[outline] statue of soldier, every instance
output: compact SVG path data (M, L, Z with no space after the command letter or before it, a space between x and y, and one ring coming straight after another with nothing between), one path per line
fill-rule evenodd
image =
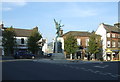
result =
M60 24L61 22L62 21L58 22L60 23L56 22L55 18L54 20L57 32L56 33L57 35L55 39L55 53L57 53L61 50L58 50L58 46L61 47L58 45L57 38L60 37L60 33L61 27L65 26Z
M55 21L57 20L54 19L55 24L57 32L56 33L58 38L60 35L59 30L60 32L61 27L65 26L64 25L60 25L61 21L59 23Z

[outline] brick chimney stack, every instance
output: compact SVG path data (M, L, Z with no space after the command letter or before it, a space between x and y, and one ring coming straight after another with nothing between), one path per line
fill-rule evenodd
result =
M33 28L33 30L37 30L38 32L38 27L37 26Z

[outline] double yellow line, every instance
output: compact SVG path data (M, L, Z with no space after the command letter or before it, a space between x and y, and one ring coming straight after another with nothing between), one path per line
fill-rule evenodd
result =
M25 61L23 60L28 61L30 61L32 59L17 59L13 60L0 60L0 62L8 62L19 61Z

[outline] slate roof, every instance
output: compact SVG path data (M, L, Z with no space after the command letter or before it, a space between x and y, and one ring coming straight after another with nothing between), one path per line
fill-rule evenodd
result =
M120 27L118 27L106 24L103 24L105 29L106 29L107 32L115 32L120 33Z
M33 30L34 29L28 30L30 29L22 29L14 28L14 30L16 34L17 37L29 37L31 34Z
M82 31L70 31L68 32L64 34L63 33L63 37L69 35L70 34L74 36L80 36L84 37L88 37L92 34L90 32Z

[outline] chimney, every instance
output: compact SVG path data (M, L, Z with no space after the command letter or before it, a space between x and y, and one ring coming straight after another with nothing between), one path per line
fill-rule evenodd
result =
M114 26L120 29L120 23L115 23Z
M37 25L34 29L33 27L33 30L37 30L38 32L38 28Z

